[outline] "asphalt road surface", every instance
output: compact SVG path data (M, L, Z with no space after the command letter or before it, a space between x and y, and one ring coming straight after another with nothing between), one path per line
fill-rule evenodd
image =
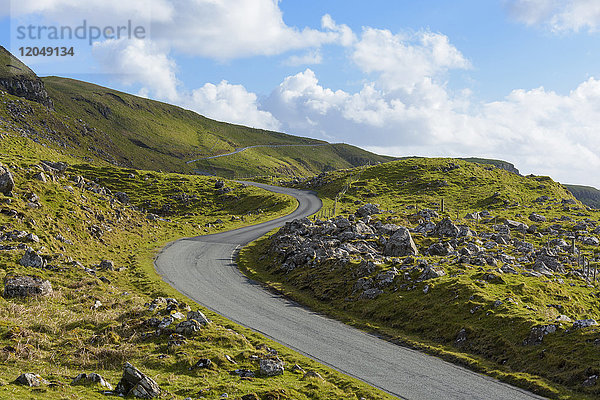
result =
M242 246L293 219L311 215L320 209L322 203L313 193L252 183L248 183L276 192L290 194L298 199L299 206L292 214L266 223L217 234L201 236L175 241L163 249L155 263L156 269L170 285L198 303L237 323L252 329L292 349L400 398L431 400L468 399L507 400L543 398L528 392L422 353L393 344L334 320L322 316L262 288L260 284L247 278L239 272L234 261L234 253Z

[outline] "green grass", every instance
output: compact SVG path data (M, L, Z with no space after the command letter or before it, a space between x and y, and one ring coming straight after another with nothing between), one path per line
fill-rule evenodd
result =
M269 250L270 240L264 237L241 251L239 265L250 277L262 281L315 310L329 315L365 330L378 332L393 341L417 348L551 398L591 398L600 395L597 386L586 388L580 385L588 376L599 373L597 362L600 350L594 343L600 333L596 327L570 332L571 324L564 324L555 334L547 335L540 346L522 346L533 326L553 323L560 312L573 320L588 318L600 319L597 288L578 278L560 275L549 279L496 273L497 267L457 263L457 257L424 256L425 249L439 239L412 234L420 252L418 259L444 268L446 275L437 279L414 283L419 273L412 271L411 281L403 281L400 275L395 284L374 300L358 299L359 293L353 293L358 259L347 264L331 259L309 268L297 268L286 274L279 267L282 261ZM547 177L522 177L500 169L451 159L409 159L366 168L362 172L353 170L332 172L317 180L309 180L300 186L316 190L328 208L342 190L348 188L337 204L338 214L347 215L366 202L379 204L385 213L374 216L377 220L411 227L419 223L415 209L432 208L440 211L440 217L447 216L469 226L477 232L494 232L493 225L507 218L534 225L527 217L532 211L547 216L548 222L537 223L540 232L547 232L554 219L567 215L574 220L562 223L567 231L584 218L598 219L597 212L588 210L579 202L566 208L561 203L561 199L575 199L564 187ZM478 222L464 219L465 213L488 209L496 219ZM532 243L538 248L544 246L548 238L513 232L513 237ZM401 269L403 260L392 260L380 263L370 277L393 267ZM464 346L454 345L460 329L467 330L468 340ZM582 252L592 259L599 249L577 243ZM487 271L502 276L497 282L483 281L482 277ZM540 204L534 200L546 195L551 199ZM445 204L445 213L439 210L442 198ZM512 254L508 245L499 248ZM459 165L456 169L446 168L452 164ZM428 294L422 290L429 284ZM570 257L564 251L560 257ZM567 265L567 272L575 267Z
M34 72L4 48L5 47L0 46L0 77L14 77L18 76L33 79L37 78Z
M268 220L290 212L298 205L293 198L226 181L226 186L234 189L225 195L214 188L215 178L123 169L104 165L79 164L77 159L58 155L51 149L28 139L5 134L0 140L0 162L11 167L17 187L9 205L1 198L0 208L15 210L21 217L15 218L0 213L0 226L6 231L15 229L35 233L41 242L28 244L48 258L52 269L25 268L18 263L24 250L0 251L0 278L10 274L35 274L51 281L55 292L48 297L33 299L0 299L0 398L105 399L99 388L70 386L71 379L81 372L98 372L115 386L121 376L123 363L127 360L156 380L164 391L164 398L182 399L189 396L215 398L226 392L231 399L255 392L260 398L315 399L384 399L389 397L363 383L321 365L209 311L203 310L213 323L179 346L168 346L168 335L147 335L155 330L143 323L151 317L161 318L168 314L163 307L151 313L145 304L157 297L173 297L195 309L201 308L169 286L154 271L153 260L158 250L167 243L178 238L229 229ZM265 346L276 349L286 364L286 373L281 377L241 380L229 372L239 368L258 370L258 364L249 357L266 353ZM80 190L70 179L78 174L111 190L127 192L131 200L131 206L109 201L109 196ZM33 179L41 160L60 160L71 163L66 175L45 183ZM10 383L22 372L36 372L56 385L28 388ZM302 375L289 371L294 364L321 374L326 381L304 380ZM98 271L95 275L84 271L103 259L112 259L118 271ZM189 370L190 366L205 356L213 361L213 367L206 370ZM25 198L32 191L40 198L41 208L30 208ZM148 220L146 211L160 212L161 220ZM74 244L69 244L57 239L58 233ZM95 311L92 306L98 299L103 305ZM93 227L99 228L103 234L95 237ZM218 217L224 224L214 224Z

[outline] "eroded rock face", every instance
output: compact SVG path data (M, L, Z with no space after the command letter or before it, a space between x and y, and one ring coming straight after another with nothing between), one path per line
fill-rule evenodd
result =
M4 298L16 297L43 296L53 293L52 287L49 281L36 276L12 276L5 279Z
M39 78L35 79L31 79L20 76L16 76L12 77L0 77L0 88L6 91L10 94L43 104L45 106L50 109L54 110L54 105L45 88L43 81Z
M128 362L125 365L123 375L115 390L117 394L125 396L132 396L144 399L151 399L159 396L161 392L159 385L152 379L144 374Z

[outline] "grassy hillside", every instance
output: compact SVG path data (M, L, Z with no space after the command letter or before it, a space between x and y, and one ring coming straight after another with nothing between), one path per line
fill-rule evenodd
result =
M240 252L240 264L251 277L264 281L312 308L364 329L382 334L391 340L426 351L552 398L597 398L600 394L594 376L600 374L597 362L600 350L597 326L578 329L574 321L588 319L600 320L599 293L591 272L598 261L599 214L579 202L565 188L548 177L534 176L522 177L498 168L457 160L414 158L361 169L331 172L305 181L299 186L316 190L329 210L317 221L298 232L311 232L298 239L288 239L291 228L268 239L261 239ZM396 224L410 229L418 254L398 257L385 255L385 246L395 229L384 224ZM353 226L352 231L365 234L335 233L337 224L345 225L340 218L351 216L365 203L377 204L382 211ZM457 226L455 236L440 236L434 229L446 217ZM588 271L578 264L578 255L585 255L591 266ZM538 332L549 326L556 330L545 335ZM571 253L571 237L575 238L576 254ZM338 219L331 218L334 207ZM301 243L303 248L295 248L293 243ZM313 249L305 257L303 249Z
M44 143L68 155L88 161L124 167L185 173L194 172L223 175L227 177L265 175L306 176L323 171L391 160L349 145L328 145L326 142L215 121L179 107L138 97L88 83L59 77L43 78L44 90L52 99L55 111L50 111L37 103L7 95L0 104L0 127ZM33 72L4 49L0 47L0 77L13 77L17 70L24 78L37 79ZM231 152L242 147L258 145L295 145L317 144L321 146L297 148L289 147L261 148L227 157L196 163L185 163L199 158Z
M566 188L580 201L588 206L598 209L600 209L600 190L593 187L588 186L576 185L565 185Z
M17 275L34 275L50 281L54 292L47 296L27 298L0 297L0 398L105 399L100 386L71 386L71 380L80 373L99 373L115 386L121 376L124 362L129 362L154 379L163 390L162 398L177 399L204 397L217 399L226 392L231 399L248 395L255 399L356 399L360 398L381 399L389 397L361 383L320 365L213 313L203 310L212 322L195 333L178 334L173 331L177 321L167 328L157 328L155 324L170 315L174 317L201 308L168 286L154 272L152 259L158 248L175 238L219 231L274 218L293 210L297 204L289 197L226 181L223 188L215 187L216 178L181 175L85 164L25 138L4 132L0 137L0 162L11 169L15 182L12 198L0 195L0 279ZM257 373L258 359L266 356L274 348L285 364L284 376L241 378L230 371L242 369ZM51 384L32 389L12 383L23 372L38 373ZM45 266L25 266L20 263L28 247L43 258ZM68 167L63 174L44 166L43 160L68 162ZM304 377L303 373L290 371L294 364L319 373L324 379ZM204 357L213 361L209 368L193 368ZM175 298L180 305L168 309L164 298ZM103 269L101 260L112 260L114 268Z
M5 47L0 46L0 77L10 77L19 76L31 79L38 78L33 71L4 48Z

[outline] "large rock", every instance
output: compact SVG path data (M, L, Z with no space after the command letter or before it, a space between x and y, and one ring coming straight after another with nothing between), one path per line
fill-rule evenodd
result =
M32 249L28 248L23 256L19 262L22 266L26 267L43 268L46 266L46 262L43 257L38 254Z
M130 203L130 199L128 195L126 193L122 192L116 192L115 194L115 198L120 202L123 204L128 204Z
M52 287L49 281L36 276L10 276L5 279L4 298L15 297L40 296L44 296L52 293Z
M117 394L125 396L132 396L145 399L151 399L159 396L161 392L161 389L155 381L141 372L136 368L127 362L125 365L123 375L115 390Z
M445 218L439 222L435 227L433 231L433 235L443 237L456 237L460 234L460 230L449 218Z
M0 193L6 195L10 195L14 187L14 180L12 175L9 169L5 165L0 164Z
M387 242L385 246L383 254L386 256L401 257L412 255L417 255L418 251L416 246L411 236L409 231L406 227L400 226L398 230L393 234Z
M284 366L282 361L278 359L261 359L259 363L260 365L260 374L267 376L271 376L282 375L284 372Z
M192 335L198 331L199 331L202 325L197 320L193 319L191 319L182 322L176 325L175 331L177 334L188 335Z
M39 375L38 374L30 373L25 373L16 378L15 382L19 384L31 387L35 387L39 386L43 384L47 384L50 382L48 382Z

